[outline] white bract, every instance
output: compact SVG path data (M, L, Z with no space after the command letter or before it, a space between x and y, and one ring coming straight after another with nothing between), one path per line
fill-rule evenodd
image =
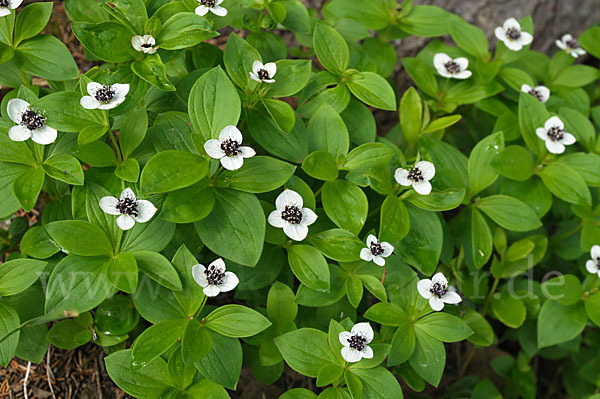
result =
M467 70L468 64L468 59L461 57L454 59L444 53L437 53L434 57L433 63L438 73L442 76L447 78L462 79L466 79L473 75L471 71Z
M370 234L366 240L367 248L362 248L360 254L360 258L366 261L372 261L379 266L385 266L385 258L391 255L394 250L393 246L387 242L380 242L374 235Z
M446 303L449 304L459 304L463 299L455 292L455 288L451 286L448 286L448 282L445 276L441 273L437 273L430 279L423 279L418 282L417 287L419 294L424 298L428 300L431 308L435 311L441 311Z
M557 117L553 116L546 121L543 128L537 128L536 133L539 138L545 141L545 144L549 152L556 154L562 154L565 150L565 146L573 144L576 142L576 138L572 134L565 132L564 125L562 121Z
M244 158L249 158L255 156L255 152L250 146L242 146L243 137L241 132L234 125L230 125L222 129L219 135L219 139L210 139L205 143L204 148L208 155L212 158L220 160L221 164L225 169L232 170L236 170L242 167Z
M105 85L95 82L90 82L87 86L87 91L90 96L83 96L80 100L81 106L86 109L96 109L107 110L112 109L124 102L130 88L130 84L121 84Z
M152 54L156 53L158 47L155 47L156 43L155 39L150 35L146 35L142 36L138 35L134 35L131 40L132 46L136 51L142 52L148 54Z
M531 43L533 39L533 36L527 32L522 31L519 22L514 18L509 18L504 23L502 27L497 27L495 30L495 36L505 44L507 48L513 51L519 51L525 46Z
M586 51L580 46L579 42L575 39L569 34L564 34L561 39L555 41L556 45L561 49L566 51L569 54L575 58L586 54Z
M11 140L16 141L24 141L30 138L36 143L43 145L52 143L56 140L57 134L57 130L46 125L46 117L40 112L31 108L29 103L20 99L11 99L7 104L7 112L9 117L16 125L10 128L8 133Z
M0 0L0 17L3 17L9 15L11 9L15 9L20 6L23 0Z
M258 61L254 61L252 68L252 72L249 73L251 78L252 79L259 82L274 83L275 81L273 78L276 73L276 64L272 62L263 65L262 62Z
M197 0L201 4L195 9L195 13L201 16L206 15L209 11L218 16L227 16L227 9L219 5L225 0Z
M217 296L221 292L225 292L233 290L239 283L238 277L232 272L227 272L223 259L219 258L209 264L208 268L207 268L201 264L194 265L192 269L192 275L197 284L203 287L203 291L206 296L211 297Z
M303 199L297 192L288 189L282 192L276 199L276 210L270 213L268 220L271 225L278 228L283 228L284 233L290 238L297 241L301 241L305 239L308 233L308 226L314 223L318 217L310 208L303 208Z
M130 188L125 188L118 199L112 196L106 196L100 199L99 204L102 210L106 213L112 215L119 215L116 221L119 228L123 230L128 230L135 226L135 222L142 223L149 221L153 216L157 210L155 206L150 201L144 200L138 200L134 193Z
M368 345L372 340L374 336L374 332L369 323L362 322L364 323L358 323L353 326L350 332L344 331L339 334L339 340L343 347L341 351L342 356L346 362L357 362L364 358L369 359L373 357L373 349Z
M586 262L586 268L589 273L596 274L600 277L600 245L594 245L591 249L591 259Z
M422 195L426 195L430 194L432 187L429 181L435 176L435 167L431 162L425 161L419 161L410 170L399 168L395 170L395 178L397 182L403 186L412 186L416 192Z
M521 87L522 92L530 94L542 103L545 103L549 99L550 95L550 90L546 87L542 85L532 87L524 83Z

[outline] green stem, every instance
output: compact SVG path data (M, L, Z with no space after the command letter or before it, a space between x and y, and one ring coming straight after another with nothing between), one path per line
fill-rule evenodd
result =
M320 195L324 186L324 183L315 193L315 195L314 193L315 198Z
M115 255L117 255L119 253L121 245L121 243L123 235L123 230L119 228L119 231L117 240L115 250Z
M489 307L489 304L492 297L496 291L497 288L499 284L500 279L498 278L494 278L494 281L491 289L488 295L485 300L482 311L481 312L481 316L485 317L486 314Z
M207 301L208 297L205 295L202 301L198 311L195 313L194 318L198 318L202 311Z
M119 146L117 142L113 132L112 129L109 129L109 135L110 137L116 152L117 157L121 163L124 160Z

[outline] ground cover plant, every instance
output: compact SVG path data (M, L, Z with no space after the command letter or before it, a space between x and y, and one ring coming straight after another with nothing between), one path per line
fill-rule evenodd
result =
M74 33L94 67L81 71L66 46L57 37L41 33L53 12L53 3L0 0L0 85L7 87L0 106L0 211L5 228L0 230L5 261L0 265L0 365L6 367L14 356L30 364L43 362L49 344L67 350L91 343L103 347L106 371L117 386L135 398L235 398L243 366L262 384L280 386L281 399L340 398L600 398L600 210L598 192L600 185L600 70L600 26L588 27L580 37L560 36L552 55L529 50L536 37L531 17L499 21L491 43L481 29L438 7L386 0L328 0L320 13L297 0L67 0L63 3ZM410 36L432 38L416 56L398 59L392 43ZM397 88L389 76L400 66L415 83L406 90ZM374 115L397 114L395 126L383 132ZM482 356L489 374L468 371ZM13 215L21 209L41 215L32 225L26 217ZM215 45L217 37L226 37L224 46Z

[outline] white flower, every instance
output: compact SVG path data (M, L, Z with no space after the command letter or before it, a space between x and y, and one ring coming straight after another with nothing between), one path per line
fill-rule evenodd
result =
M430 194L432 187L429 181L435 176L435 167L431 162L425 161L419 161L410 170L399 168L395 170L395 178L397 182L403 186L412 186L416 192L422 195L426 195Z
M495 30L495 36L505 44L508 49L515 51L519 51L525 46L531 43L533 39L533 36L527 32L522 31L519 22L514 18L509 18L504 23L502 27L497 27Z
M463 299L455 292L455 288L451 286L448 286L448 282L445 276L441 273L437 273L430 279L423 279L418 282L417 287L419 294L426 299L428 299L431 307L434 311L439 311L443 309L445 303L450 304L459 304Z
M542 85L536 86L537 87L532 87L526 84L524 84L520 87L522 92L530 94L542 103L545 103L549 98L550 94L550 90L546 87Z
M6 16L10 14L10 9L15 9L20 6L23 0L0 0L0 17Z
M226 271L226 267L223 259L219 258L209 264L208 269L201 264L194 265L192 269L192 275L197 284L203 287L203 291L206 296L211 297L217 296L221 292L225 292L233 290L238 285L239 281L238 277L234 273Z
M125 101L125 98L128 93L130 88L129 84L122 84L104 85L94 82L90 82L87 86L87 91L90 96L84 96L80 99L80 103L83 108L90 109L95 109L108 110L116 107Z
M36 143L43 145L53 143L57 137L57 130L46 125L46 117L40 112L31 108L29 103L20 99L11 99L7 105L7 112L10 119L17 124L9 129L8 133L11 140L16 141L24 141L30 138Z
M314 223L318 217L310 208L303 208L303 199L298 193L292 190L285 190L276 198L276 210L269 214L268 221L271 225L278 228L282 228L286 235L290 238L297 241L301 241L305 239L308 233L308 226Z
M586 262L586 268L588 272L594 274L598 274L599 277L600 275L600 245L594 245L591 249L591 259Z
M236 170L242 167L244 158L249 158L255 156L255 151L250 147L241 145L243 138L242 134L234 125L229 125L222 129L218 140L214 139L210 139L205 143L204 148L208 155L212 158L219 159L224 168L230 170Z
M195 10L195 13L201 16L206 15L210 10L214 14L218 16L227 16L227 9L219 5L225 0L198 0L200 4Z
M440 75L447 78L463 79L467 79L472 75L471 71L467 70L468 64L468 59L461 57L453 59L444 53L437 53L434 57L434 65Z
M128 230L135 226L135 222L144 223L151 219L157 210L151 202L146 200L138 200L134 193L130 188L125 188L118 199L112 196L106 196L100 199L99 204L102 210L106 213L112 215L119 215L116 221L119 228L123 230Z
M273 78L276 73L276 64L272 62L263 65L260 61L256 60L258 61L254 61L252 68L252 72L249 73L251 78L256 81L261 82L274 83L275 81Z
M369 359L373 357L373 349L368 345L372 340L374 336L374 332L369 323L357 323L352 327L351 332L344 331L339 334L339 340L343 347L341 351L342 356L346 362L357 362L364 358Z
M146 35L142 36L138 35L134 35L131 40L132 46L136 51L142 52L148 54L153 54L157 52L157 47L153 47L157 44L155 40L151 35Z
M370 234L366 240L367 248L363 248L360 253L360 258L368 262L372 261L379 266L385 266L385 258L391 255L394 250L393 246L387 242L380 242L374 235Z
M569 34L564 34L561 39L555 41L556 45L561 49L566 51L569 54L575 58L581 55L585 55L586 51L580 46L579 42L575 39Z
M564 125L562 121L557 117L553 116L546 121L543 128L537 128L536 133L539 138L545 141L546 146L549 152L556 154L562 154L565 150L565 145L570 145L575 143L576 139L572 134L565 132Z

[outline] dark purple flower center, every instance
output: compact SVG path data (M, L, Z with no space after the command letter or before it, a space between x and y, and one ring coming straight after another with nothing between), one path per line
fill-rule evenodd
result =
M363 350L366 344L367 339L366 338L362 336L357 334L352 336L347 340L350 348L355 349L359 351Z
M225 272L213 265L209 265L209 267L204 271L208 284L211 285L219 285L223 283L224 275L225 277Z
M6 8L9 7L9 1L7 0L0 0L0 7Z
M281 218L286 221L293 224L300 224L302 220L303 217L301 209L297 206L293 205L286 205L284 209L281 214Z
M543 98L542 93L534 88L533 88L527 93L529 94L536 98L538 101L543 102L544 99Z
M129 197L119 199L116 205L117 210L122 214L136 217L139 215L138 208L137 200Z
M520 29L514 28L516 27L511 27L506 30L506 35L509 39L513 40L517 40L521 37L521 33Z
M553 126L547 132L548 137L553 141L559 141L563 139L565 130L560 128L561 127Z
M451 60L444 64L444 66L448 73L455 74L459 73L461 70L461 68L459 64L452 60Z
M566 44L568 48L573 49L577 49L581 47L578 41L574 39L572 39L567 41L566 40Z
M152 45L148 43L144 43L140 46L143 48L151 48L152 46Z
M96 90L94 96L96 100L102 103L107 104L113 99L115 95L115 91L113 90L111 86L105 85L100 88Z
M416 167L413 167L409 172L407 177L408 177L409 180L416 182L422 181L425 179L424 178L420 169Z
M262 80L269 79L270 77L268 71L265 69L259 69L257 72L258 77Z
M21 116L21 120L20 124L30 130L34 130L43 127L47 119L42 114L28 108Z
M205 6L211 8L215 7L216 5L216 0L200 0L200 3Z
M381 244L377 242L373 242L372 244L371 242L370 250L373 255L376 256L380 255L384 253L384 249L382 248Z
M241 146L239 142L230 138L227 139L221 142L220 146L222 151L224 152L227 157L231 157L239 155L241 152L240 146Z
M446 294L448 290L446 285L436 282L437 283L433 283L430 289L431 293L439 298L440 298L445 294Z

